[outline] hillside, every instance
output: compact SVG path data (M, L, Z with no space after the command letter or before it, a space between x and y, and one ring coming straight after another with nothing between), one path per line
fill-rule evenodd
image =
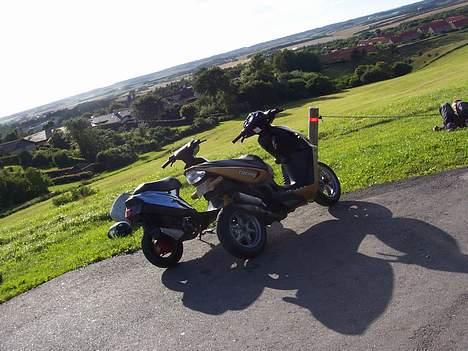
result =
M466 99L468 80L468 45L439 59L423 69L402 77L357 88L340 93L294 104L288 107L275 122L305 132L307 127L306 115L308 106L318 106L324 118L320 125L320 159L333 167L340 178L345 192L377 184L418 175L429 174L466 165L468 160L467 129L449 133L435 133L431 131L432 126L440 123L440 117L395 119L330 119L327 115L351 116L355 115L376 114L388 116L421 113L436 113L439 104L456 96ZM117 240L108 240L105 234L110 223L107 216L108 208L117 194L133 188L139 183L171 175L181 176L182 168L180 164L170 169L160 170L170 151L185 141L180 141L160 152L143 155L137 163L124 169L104 175L89 184L98 193L85 199L56 208L50 200L32 206L0 220L0 302L65 272L125 251L139 249L139 235ZM260 150L254 138L248 140L243 144L232 145L231 141L241 127L241 120L223 122L219 127L198 135L209 140L202 146L200 154L210 159L221 159L247 153L255 153L265 158L271 165L273 160ZM187 198L193 190L186 186L181 193ZM204 204L200 201L195 204L200 210Z

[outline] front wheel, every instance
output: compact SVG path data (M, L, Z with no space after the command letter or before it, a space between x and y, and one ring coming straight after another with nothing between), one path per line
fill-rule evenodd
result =
M176 265L180 260L183 254L183 243L168 236L160 233L159 229L152 229L145 228L141 243L143 253L147 260L154 265L161 268L168 268ZM154 235L156 230L159 232L159 235Z
M318 162L319 172L319 189L314 201L323 206L331 206L335 204L339 201L341 194L341 186L338 178L332 169L327 165L321 162Z
M239 258L252 258L258 255L264 250L266 243L266 227L261 219L241 208L232 205L222 209L218 216L216 229L218 237L223 247L232 255Z

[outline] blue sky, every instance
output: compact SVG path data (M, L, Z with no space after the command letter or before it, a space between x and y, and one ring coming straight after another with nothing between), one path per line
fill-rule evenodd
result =
M135 0L129 1L113 0L40 0L15 0L0 2L0 36L1 54L0 77L0 117L18 112L86 91L197 59L284 36L415 2L411 0L364 0L358 1L336 0L240 0L236 1L212 0Z

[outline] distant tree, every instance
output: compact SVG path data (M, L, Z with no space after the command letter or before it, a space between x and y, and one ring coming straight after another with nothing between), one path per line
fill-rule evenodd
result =
M296 63L297 67L294 69L300 70L306 72L319 72L321 68L320 60L318 56L315 54L311 52L303 51L298 51L300 52L296 52Z
M287 93L286 98L289 99L298 99L307 97L308 93L307 89L306 88L306 83L303 78L292 78L287 81Z
M31 195L31 197L37 196L48 192L48 188L49 182L48 178L41 173L41 172L34 168L29 167L25 170L24 174L30 185L28 191Z
M51 163L50 161L51 161L44 152L38 151L40 152L36 152L33 156L31 163L32 166L38 168L46 168L50 167Z
M254 80L245 82L241 87L241 92L242 98L248 102L251 108L256 109L264 108L268 106L272 106L277 104L278 98L278 91L276 83L267 81L258 80Z
M306 88L312 96L318 96L335 92L337 88L333 82L326 76L318 74L309 79L306 84Z
M294 70L295 62L295 55L293 51L285 49L286 50L280 50L276 52L273 56L273 64L276 70L280 72L288 72Z
M126 103L118 101L113 101L111 105L109 106L108 111L110 113L114 112L115 111L120 110L127 107L128 105Z
M210 96L214 96L220 91L226 92L229 91L229 81L223 70L216 66L209 68L203 68L194 74L193 84L194 88L198 93Z
M179 113L181 117L184 117L190 120L193 120L194 118L198 113L198 108L194 103L190 103L190 104L183 105L180 109Z
M241 83L253 82L254 81L275 82L276 80L273 71L273 65L266 61L264 56L261 54L255 54L250 60L243 68L240 74L240 79Z
M165 101L162 97L152 94L148 94L135 100L132 106L135 113L138 118L142 120L155 120L160 119L163 117L165 110Z
M102 168L108 170L120 168L133 162L138 158L134 151L130 148L126 146L119 146L121 147L112 148L102 151L98 153L96 159Z
M362 65L358 66L355 70L355 75L359 78L362 83L366 84L383 80L391 78L393 74L391 67L386 63L382 61L378 61L375 65Z
M307 51L297 51L297 52L285 49L276 52L273 57L273 64L276 70L280 72L285 72L297 70L307 72L316 72L320 71L321 67L319 57L314 53Z
M3 137L3 142L7 142L12 141L19 139L19 135L17 130L15 130L5 135L4 139Z
M53 157L53 163L58 167L64 167L68 166L72 164L72 159L71 161L70 157L66 151L62 150L55 152L52 157Z
M91 128L89 121L84 119L79 118L70 120L66 123L66 127L70 135L79 147L81 155L88 160L94 161L98 153L105 148L102 141L99 137L98 132Z
M44 123L43 130L47 130L53 128L55 124L53 120L49 120L45 125Z
M52 147L60 149L70 149L71 145L68 139L61 130L55 130L49 141L49 143Z
M32 155L30 152L23 150L25 151L21 151L18 155L18 158L20 165L24 166L22 167L27 167L31 165L32 163L33 156Z

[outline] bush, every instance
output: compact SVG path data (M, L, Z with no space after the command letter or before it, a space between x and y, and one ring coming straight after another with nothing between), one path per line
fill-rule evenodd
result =
M195 103L191 103L189 104L183 105L180 109L179 113L181 117L184 117L192 121L194 118L198 113L198 108Z
M60 150L52 154L52 160L54 165L60 168L71 166L73 163L74 165L74 160L71 158L67 152L63 150Z
M34 154L32 158L31 165L37 168L48 168L52 166L52 158L44 152L43 151L39 151Z
M334 83L327 77L320 74L308 80L306 84L306 88L311 95L314 96L318 96L331 93L336 91L337 89Z
M391 78L393 76L393 72L391 68L384 62L380 61L373 65L362 65L358 66L355 70L355 74L360 80L363 84L367 84Z
M56 206L60 206L86 197L92 195L96 193L93 189L88 186L84 185L82 185L69 191L52 199L52 203Z
M299 99L303 98L308 96L308 92L306 89L306 82L301 78L292 78L287 81L286 91L286 98Z
M85 179L89 179L93 176L93 172L89 171L85 171L85 172L76 173L76 174L67 175L59 177L56 178L52 181L54 185L57 185L69 183Z
M102 151L97 154L97 161L101 169L106 170L111 170L119 168L127 165L137 160L137 156L131 148L127 146L119 146L121 147L112 148Z
M216 118L210 117L208 118L201 118L195 119L194 123L187 129L182 133L181 137L186 136L204 131L212 128L218 124L218 120Z
M410 64L402 62L397 62L392 65L393 76L398 77L398 76L402 76L411 72L412 71L412 67Z
M28 168L24 171L21 167L16 169L5 169L0 171L0 207L3 209L22 203L44 194L48 193L48 189L49 181L47 177L43 175L37 170L33 168Z

